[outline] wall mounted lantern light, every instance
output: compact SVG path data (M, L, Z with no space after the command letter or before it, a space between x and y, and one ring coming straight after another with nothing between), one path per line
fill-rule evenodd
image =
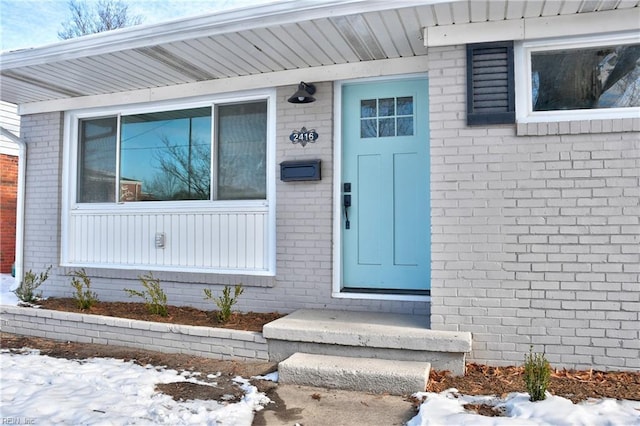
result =
M316 99L312 96L316 91L315 85L308 83L301 82L298 86L298 90L289 98L288 97L288 102L296 104L309 103L314 102Z

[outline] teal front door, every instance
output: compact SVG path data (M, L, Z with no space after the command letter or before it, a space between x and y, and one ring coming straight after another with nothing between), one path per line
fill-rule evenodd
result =
M430 289L430 246L428 84L426 77L386 81L346 84L342 86L342 180L341 191L342 215L341 226L342 248L342 291L404 293L411 292L424 293Z

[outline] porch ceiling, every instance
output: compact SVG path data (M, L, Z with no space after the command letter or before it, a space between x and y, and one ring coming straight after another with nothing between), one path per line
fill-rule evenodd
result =
M266 75L270 73L331 65L426 55L427 50L422 39L425 28L430 27L584 13L638 7L640 2L635 0L557 1L531 0L425 0L421 1L401 0L300 0L284 2L173 21L163 24L136 27L69 40L43 47L2 53L0 57L0 100L19 105L78 97L108 94L244 76Z

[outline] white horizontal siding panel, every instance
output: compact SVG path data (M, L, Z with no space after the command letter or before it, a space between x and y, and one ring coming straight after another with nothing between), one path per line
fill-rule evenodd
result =
M129 267L154 269L197 270L264 271L268 270L268 241L267 210L256 212L191 213L183 212L152 214L137 212L114 214L108 214L86 211L73 211L70 218L69 241L67 249L68 265L106 267ZM165 233L165 248L155 248L155 233Z
M17 105L6 102L0 102L0 122L5 129L13 133L14 135L19 136L20 134L20 118L17 114Z
M20 137L20 118L17 114L17 106L7 102L0 102L0 124L2 127L16 136ZM2 135L0 135L0 154L15 156L19 156L19 146L13 140Z

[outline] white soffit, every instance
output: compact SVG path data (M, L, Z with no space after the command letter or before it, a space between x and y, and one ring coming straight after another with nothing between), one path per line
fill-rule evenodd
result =
M630 26L637 29L640 0L555 1L548 0L296 0L285 1L152 25L132 27L64 41L52 45L0 54L0 100L19 105L19 114L24 114L169 99L249 89L293 85L302 80L323 81L426 71L428 47L508 38L516 39L623 30Z
M578 14L525 18L511 20L479 22L428 27L424 29L424 41L426 47L433 47L506 40L527 40L556 37L590 35L601 33L636 30L640 29L640 8L631 8Z

